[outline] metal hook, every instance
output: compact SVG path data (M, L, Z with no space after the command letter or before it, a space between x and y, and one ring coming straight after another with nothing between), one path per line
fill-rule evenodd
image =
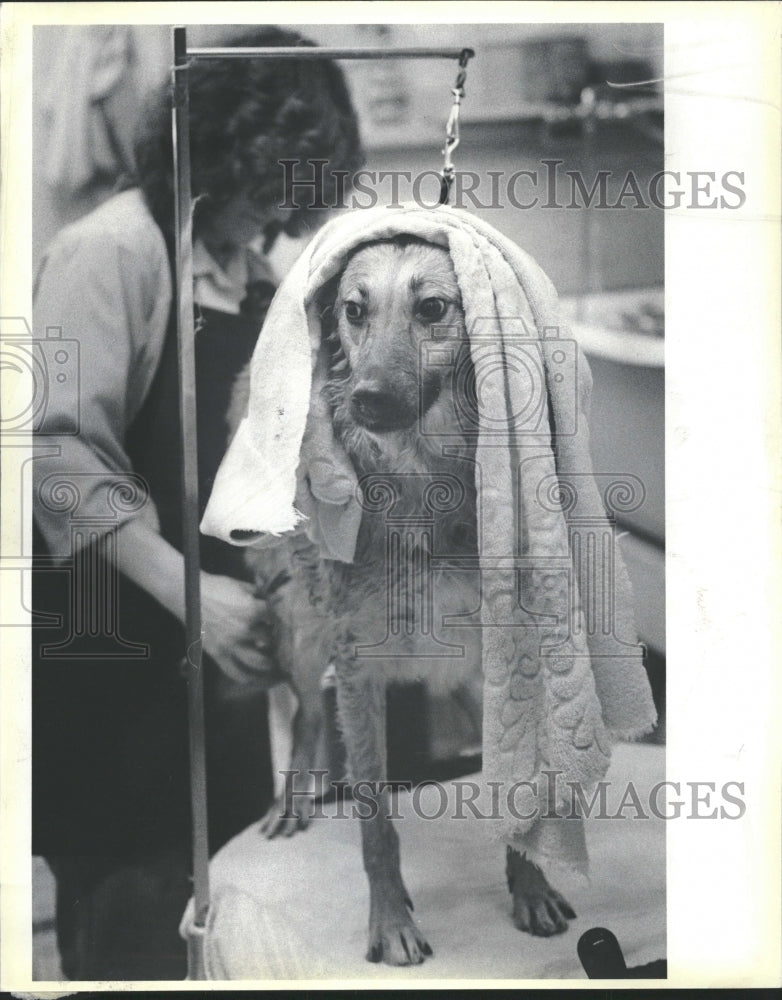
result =
M446 139L442 152L444 159L441 177L441 186L439 203L443 205L448 203L449 198L455 172L452 156L460 142L459 122L461 101L465 95L464 85L466 80L466 70L469 60L474 54L473 50L464 48L461 53L459 59L459 72L456 79L455 85L452 89L453 101L446 126Z

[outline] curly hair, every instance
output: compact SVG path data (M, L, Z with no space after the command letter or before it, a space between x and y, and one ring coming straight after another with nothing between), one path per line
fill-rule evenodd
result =
M189 69L190 115L191 189L198 201L195 225L202 225L211 213L218 211L239 191L264 210L291 199L289 171L282 169L281 160L325 160L321 204L334 205L341 179L364 163L356 116L342 71L329 60L247 59L195 60ZM157 91L140 122L135 145L137 183L143 191L152 214L168 239L172 235L174 214L173 147L171 123L171 83ZM310 46L314 44L295 32L266 27L233 37L225 46L267 47L276 46ZM294 236L318 221L319 209L297 206L283 230ZM306 167L299 180L312 179L312 167Z

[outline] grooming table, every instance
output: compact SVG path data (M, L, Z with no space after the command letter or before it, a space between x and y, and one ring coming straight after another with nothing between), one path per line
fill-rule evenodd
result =
M415 914L435 954L418 967L398 968L365 962L368 909L368 888L361 861L359 820L317 818L306 832L268 842L254 824L224 846L211 862L212 901L207 924L205 954L207 974L211 980L256 980L315 979L398 980L404 984L437 979L507 979L586 978L575 950L580 935L592 926L603 926L616 933L629 967L665 957L665 821L658 818L638 819L632 806L624 810L625 819L589 818L586 823L591 863L590 885L567 873L555 873L550 881L568 898L578 915L565 934L546 939L534 938L513 928L510 897L505 880L505 848L491 839L491 821L453 818L454 783L448 782L449 809L441 819L424 819L415 815L409 793L400 792L397 809L404 819L395 821L400 835L403 878L416 906ZM609 815L615 812L631 779L647 812L651 786L664 779L665 747L623 743L615 748L608 780ZM435 788L421 794L422 809L434 814L440 801ZM323 808L328 816L338 808L332 803Z

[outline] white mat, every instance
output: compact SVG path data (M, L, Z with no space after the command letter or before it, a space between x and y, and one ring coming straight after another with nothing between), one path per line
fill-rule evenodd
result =
M625 819L587 819L592 882L586 885L560 874L551 880L572 904L578 916L565 934L543 940L517 931L511 923L511 899L505 883L503 847L490 842L487 825L476 819L453 820L451 805L443 818L428 821L414 815L409 796L402 792L399 802L402 872L416 908L415 915L435 954L421 966L400 969L365 962L368 889L361 862L359 821L319 818L306 832L285 840L264 841L254 825L235 838L216 855L211 866L213 899L208 923L206 958L209 978L228 980L312 979L398 980L406 984L435 979L499 979L586 978L575 951L580 935L592 926L604 926L616 933L629 967L665 957L665 821L659 818L637 819L634 807L624 809ZM609 773L608 812L614 814L631 779L647 813L650 788L664 779L665 751L656 745L618 744ZM436 812L439 797L431 788L421 800L425 809ZM452 805L456 793L452 783L446 783Z

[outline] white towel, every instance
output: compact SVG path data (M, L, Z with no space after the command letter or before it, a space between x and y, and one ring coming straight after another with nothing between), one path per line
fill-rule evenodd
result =
M324 370L320 323L314 303L318 290L340 271L357 245L408 234L448 249L460 289L475 370L496 372L482 381L476 456L482 596L481 614L484 678L483 776L508 788L517 781L531 782L516 797L518 815L506 815L496 832L530 853L586 870L586 856L578 824L551 833L533 817L551 805L547 772L559 772L554 801L567 811L572 797L567 781L589 786L606 774L612 738L637 736L652 729L656 715L635 632L629 583L603 502L612 498L617 509L632 502L632 480L618 476L599 485L592 473L587 422L591 377L586 360L560 323L555 289L533 259L486 223L452 207L374 209L335 218L313 239L275 296L253 357L248 413L221 466L202 523L203 532L246 544L305 526L326 557L352 560L361 512L352 465L334 438L319 392Z

